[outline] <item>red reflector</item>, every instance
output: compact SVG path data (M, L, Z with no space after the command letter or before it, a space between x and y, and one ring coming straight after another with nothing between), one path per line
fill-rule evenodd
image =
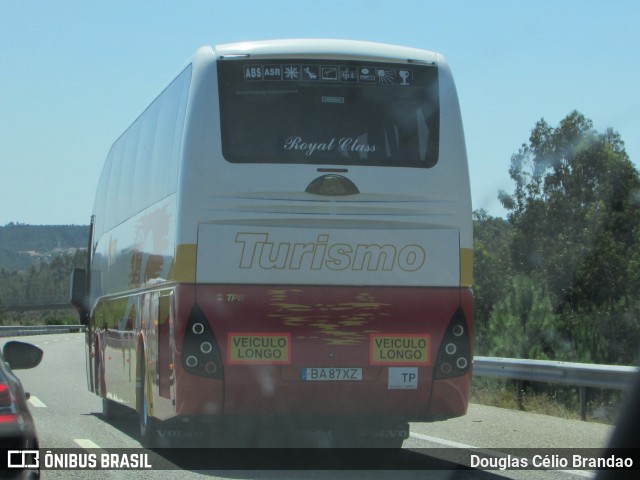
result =
M0 414L0 424L15 423L21 423L21 420L18 414Z
M12 397L11 392L8 385L3 383L0 383L0 408L7 407L11 407L12 405Z

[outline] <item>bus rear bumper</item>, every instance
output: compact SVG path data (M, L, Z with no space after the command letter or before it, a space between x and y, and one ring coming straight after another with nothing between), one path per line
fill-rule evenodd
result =
M434 380L433 384L428 417L432 419L443 419L466 415L470 393L471 379L472 373L470 369L465 375L447 379Z

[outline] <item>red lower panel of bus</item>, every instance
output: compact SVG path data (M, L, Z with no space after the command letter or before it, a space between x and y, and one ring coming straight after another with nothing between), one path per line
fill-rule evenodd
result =
M176 414L181 415L209 415L214 414L247 415L392 415L415 419L463 415L466 411L471 377L470 367L472 351L468 344L465 351L469 366L456 376L433 380L437 368L446 373L449 369L437 365L442 342L455 317L466 326L465 338L472 338L472 296L468 289L425 288L282 286L206 286L181 286L176 288ZM191 375L185 365L187 353L180 345L180 339L200 334L201 326L194 326L193 311L197 304L200 322L206 322L212 334L221 365L208 369L219 378ZM451 346L447 336L448 350L465 349Z

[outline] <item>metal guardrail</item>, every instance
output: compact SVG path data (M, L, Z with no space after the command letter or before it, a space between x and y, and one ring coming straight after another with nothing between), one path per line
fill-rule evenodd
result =
M43 326L0 326L0 337L24 336L31 335L57 334L62 333L75 333L84 332L87 328L83 325L45 325Z
M580 399L581 420L586 420L587 412L587 388L595 388L624 390L631 387L640 368L629 366L603 365L541 360L518 359L475 356L474 361L473 372L475 376L481 376L513 379L517 381L518 406L522 408L523 381L554 383L578 387Z
M610 365L602 365L541 360L518 359L475 356L474 361L474 375L479 376L496 377L538 382L557 383L570 386L587 387L622 390L628 388L631 384L635 375L638 371L638 367Z
M68 303L60 303L38 304L32 304L34 305L26 304L18 305L8 304L4 305L5 311L10 312L42 311L59 310L73 310L73 307Z

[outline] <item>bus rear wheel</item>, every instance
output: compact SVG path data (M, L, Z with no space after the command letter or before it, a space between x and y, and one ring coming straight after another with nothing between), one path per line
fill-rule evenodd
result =
M96 385L96 391L101 396L102 402L102 416L107 421L115 420L124 415L125 411L125 407L107 398L106 382L105 379L104 363L102 359L102 354L98 354L96 357L95 373Z
M105 397L102 397L102 414L104 419L108 421L118 420L127 415L130 410L116 402Z
M138 395L139 429L140 433L140 441L143 446L152 447L156 445L158 432L158 421L151 416L149 407L150 401L148 390L149 386L146 375L145 361L143 359L141 363L140 382L139 380L140 388Z

